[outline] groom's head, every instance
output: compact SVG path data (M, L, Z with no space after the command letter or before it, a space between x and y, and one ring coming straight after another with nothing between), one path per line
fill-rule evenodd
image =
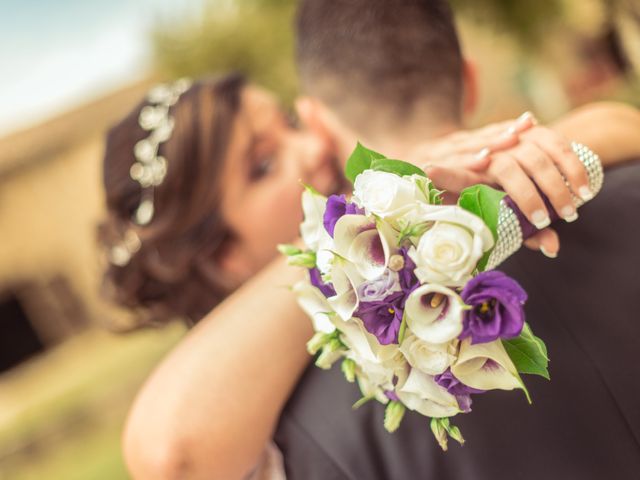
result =
M460 125L463 110L464 64L451 10L445 0L301 0L297 20L297 64L305 93L318 99L336 114L343 123L362 136L372 137L391 130L396 131L420 123L428 130L429 125Z

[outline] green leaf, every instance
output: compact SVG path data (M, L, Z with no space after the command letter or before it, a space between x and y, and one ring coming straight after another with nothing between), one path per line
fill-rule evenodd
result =
M497 233L498 217L500 206L500 202L505 195L505 192L497 190L485 185L480 184L467 188L462 191L458 201L458 205L468 211L478 216L483 220L490 230L495 240L497 240ZM479 271L483 271L491 254L491 250L484 254L478 263L477 267Z
M347 161L345 168L345 176L353 183L358 175L364 171L371 168L372 161L376 159L385 159L386 157L379 153L365 147L358 142L354 150Z
M373 159L370 165L370 169L394 174L402 176L420 175L418 176L427 177L424 171L412 164L399 160L382 158L380 159Z
M543 341L533 334L528 324L525 323L522 333L517 338L509 340L502 340L504 347L519 373L538 375L543 377L549 380L548 363L549 361L546 347Z

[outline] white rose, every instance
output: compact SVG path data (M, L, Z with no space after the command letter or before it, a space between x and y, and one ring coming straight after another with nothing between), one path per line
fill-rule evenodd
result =
M455 396L447 392L447 390L437 384L432 376L424 373L413 367L408 376L400 379L396 387L395 392L405 406L426 416L440 418L453 416L460 412L457 400Z
M354 264L362 277L367 280L374 280L382 275L388 264L390 257L394 252L392 247L395 243L393 230L383 222L379 222L377 226L375 221L363 215L344 215L336 223L334 231L334 244L336 253Z
M355 178L353 200L360 206L364 208L367 214L372 213L382 218L395 217L409 210L416 201L421 200L425 201L424 196L411 177L402 177L391 173L369 170L365 170Z
M408 253L410 257L416 264L415 274L422 283L436 283L451 286L462 286L471 278L471 274L483 254L493 247L494 241L490 231L481 218L457 206L431 206L422 209L421 220L435 222L433 226L424 233L418 243L417 247L411 247Z
M456 346L456 341L439 344L432 344L424 341L412 334L407 334L399 348L411 366L429 375L435 375L443 373L455 360Z
M425 284L414 290L406 300L404 312L406 316L407 326L417 337L426 342L434 344L446 343L458 337L463 328L463 321L464 303L458 294L451 289L435 284Z
M521 381L514 365L503 346L501 341L497 340L492 342L472 345L471 339L467 338L461 342L458 359L451 368L453 375L466 385L470 387L485 390L499 389L504 390L510 390L521 387Z

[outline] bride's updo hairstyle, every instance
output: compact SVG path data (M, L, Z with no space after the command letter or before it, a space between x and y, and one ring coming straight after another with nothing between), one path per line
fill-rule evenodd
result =
M98 231L108 259L104 285L107 296L118 304L140 313L141 323L162 323L177 317L194 324L225 297L231 288L216 267L216 251L231 237L219 214L223 170L228 149L233 137L235 121L241 106L241 94L246 81L239 75L230 75L186 84L168 101L160 95L156 101L151 94L125 118L108 131L104 161L103 179L106 196L107 218Z

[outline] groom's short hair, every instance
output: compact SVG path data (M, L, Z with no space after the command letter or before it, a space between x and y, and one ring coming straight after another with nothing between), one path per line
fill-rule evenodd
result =
M347 122L359 128L374 114L387 116L387 121L395 122L410 118L414 108L427 106L437 120L459 123L460 119L463 88L462 74L463 64L460 46L451 10L446 0L300 0L296 24L297 32L296 55L301 81L306 92L321 99L339 114Z

